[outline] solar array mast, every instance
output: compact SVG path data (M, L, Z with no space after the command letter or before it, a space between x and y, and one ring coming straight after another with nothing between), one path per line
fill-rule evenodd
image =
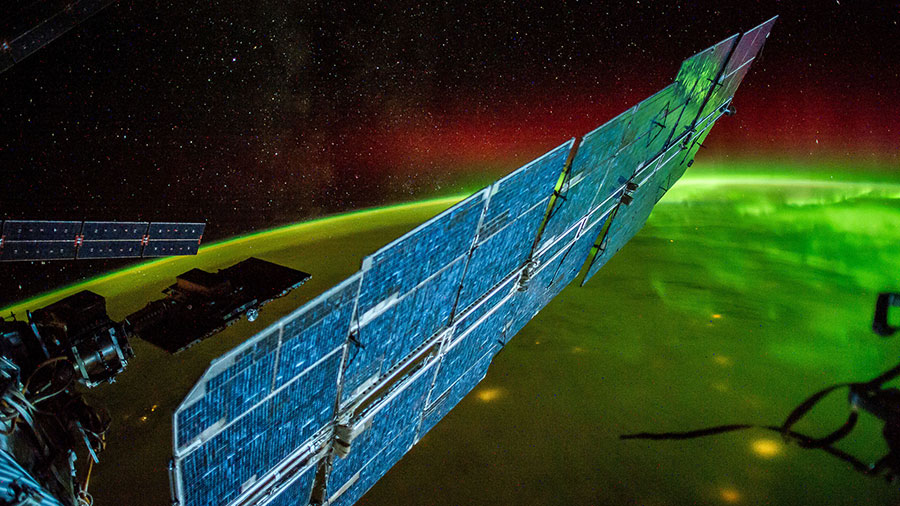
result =
M235 505L353 504L484 377L494 355L589 263L586 281L642 227L655 204L684 173L716 119L729 112L733 94L761 50L773 24L775 17L744 34L731 37L684 61L674 83L581 138L567 142L466 199L364 259L361 270L213 362L175 412L171 475L173 502L182 506Z

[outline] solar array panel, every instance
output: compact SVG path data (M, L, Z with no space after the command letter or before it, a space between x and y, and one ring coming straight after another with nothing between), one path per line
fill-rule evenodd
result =
M1 73L53 41L112 3L117 0L74 0L64 4L61 10L47 12L42 18L40 22L33 26L13 27L11 33L1 34L8 37L5 41L0 41L0 73ZM19 12L19 20L25 20L39 14L38 12ZM35 2L30 7L34 11L44 10L41 2Z
M726 111L735 88L758 53L772 25L773 19L743 36L732 37L684 61L675 82L579 140L569 141L457 204L364 259L360 271L217 360L210 367L174 414L173 501L182 506L218 505L353 504L483 379L495 354L581 272L592 251L586 281L642 227L657 202L689 166L713 124Z
M2 234L0 238L0 261L19 261L143 257L154 257L197 254L205 223L159 223L137 222L61 221L43 221L5 220L2 225Z

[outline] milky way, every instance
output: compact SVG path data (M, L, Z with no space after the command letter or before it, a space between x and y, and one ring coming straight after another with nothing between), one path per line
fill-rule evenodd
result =
M347 209L462 191L490 181L576 135L582 135L672 81L681 60L723 38L779 13L773 38L736 99L739 115L724 122L709 139L710 156L781 154L878 158L896 166L900 83L898 5L888 1L861 8L832 2L811 10L768 2L684 2L639 2L629 7L607 7L595 2L528 2L391 2L387 5L338 5L324 2L226 1L117 2L0 76L2 129L0 159L5 180L0 191L0 214L3 218L157 220L207 220L208 240ZM20 266L4 271L3 284L20 296L109 266L103 262L89 265Z

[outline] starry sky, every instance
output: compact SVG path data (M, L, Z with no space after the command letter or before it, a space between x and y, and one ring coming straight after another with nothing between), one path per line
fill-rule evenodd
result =
M735 98L738 115L718 124L703 155L713 158L843 160L850 171L857 160L900 169L900 2L816 2L814 7L795 2L587 2L387 2L351 4L299 1L120 0L0 76L0 165L5 182L0 187L0 214L3 218L207 221L207 241L344 210L478 188L576 135L582 135L671 82L682 60L737 31L746 30L776 14L781 15L766 50ZM5 301L19 298L123 263L103 261L6 266L0 276ZM0 38L9 37L19 19L12 15L0 28Z

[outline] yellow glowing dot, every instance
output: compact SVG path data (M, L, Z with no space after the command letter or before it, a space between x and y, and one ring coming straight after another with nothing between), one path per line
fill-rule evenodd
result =
M535 345L539 345L542 343L538 340L536 340L535 343Z
M758 456L762 458L770 458L774 457L780 453L782 448L782 444L774 439L758 439L753 441L751 445L752 451Z
M477 397L480 401L485 402L491 402L497 399L501 396L501 390L495 387L493 388L485 388L481 390L477 393Z
M154 404L151 408L151 412L155 412L155 411L158 407L159 406Z
M742 497L740 493L736 490L732 488L722 488L719 492L720 498L724 501L730 503L736 503L740 501Z
M731 358L723 355L716 355L713 359L715 363L721 366L725 367L729 366L733 363L732 362Z
M726 392L730 389L729 388L728 384L723 382L715 382L711 384L711 388L720 392Z
M144 416L141 416L140 419L141 422L146 422L148 418L145 414Z
M719 319L723 316L720 314L713 314L712 317L714 319Z
M584 353L585 351L584 347L576 346L574 348L573 346L572 352L576 354Z

